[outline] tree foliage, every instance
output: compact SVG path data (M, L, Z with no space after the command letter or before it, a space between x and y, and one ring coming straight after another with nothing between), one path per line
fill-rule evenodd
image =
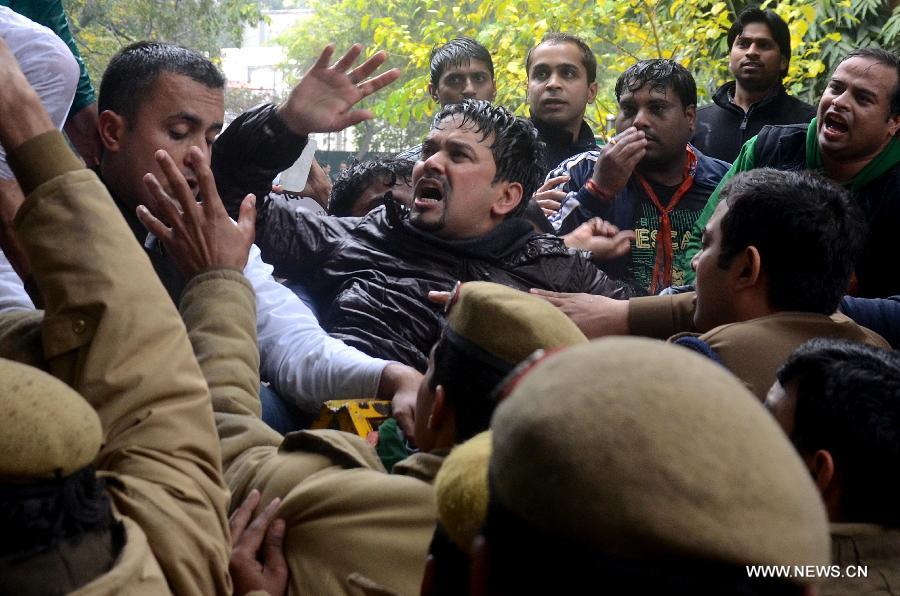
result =
M256 0L63 0L78 45L93 80L98 83L111 56L124 46L136 41L149 39L180 44L203 52L215 60L220 56L220 47L239 45L243 23L258 23L263 16Z
M451 3L435 0L310 0L309 5L316 10L316 15L285 36L289 75L299 76L326 43L336 42L340 49L361 41L370 53L383 48L389 53L388 65L403 69L403 78L369 102L378 117L401 130L420 135L437 106L426 93L430 48L458 36L472 36L490 50L494 59L499 102L521 115L527 115L525 53L548 31L564 31L583 37L597 54L599 91L597 103L588 107L587 118L596 131L603 130L607 115L616 113L612 90L617 76L636 60L659 57L677 59L695 74L702 103L718 85L728 79L726 34L733 18L747 3L715 0L461 0ZM900 37L900 7L894 8L889 0L768 0L762 7L772 8L788 22L792 38L792 60L786 84L790 92L813 102L821 90L826 73L849 48L865 45L894 46Z

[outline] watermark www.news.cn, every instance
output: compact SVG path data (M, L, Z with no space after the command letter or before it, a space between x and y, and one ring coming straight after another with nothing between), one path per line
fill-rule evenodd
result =
M845 566L835 565L826 566L806 565L780 566L748 566L746 568L749 577L770 578L868 578L868 566L850 565Z

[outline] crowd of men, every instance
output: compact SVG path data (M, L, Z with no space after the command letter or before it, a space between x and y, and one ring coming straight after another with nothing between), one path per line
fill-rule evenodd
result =
M392 159L350 164L333 180L310 158L305 191L272 190L279 174L301 164L311 133L338 131L373 117L356 104L399 78L379 51L361 63L358 44L339 57L327 46L282 103L255 106L224 127L224 76L208 59L188 48L146 40L126 46L110 60L96 96L79 97L79 63L56 33L0 5L0 406L5 416L0 491L0 594L507 594L511 593L892 594L900 591L900 403L900 288L892 272L891 232L900 216L900 56L878 48L853 49L836 67L816 109L785 93L791 33L776 12L751 7L736 17L728 34L731 80L701 109L692 73L673 60L641 60L619 75L614 135L600 147L584 113L597 94L597 61L586 41L565 33L548 33L525 56L529 120L495 104L497 74L489 50L469 37L450 40L432 50L428 93L439 106L426 139ZM390 399L392 417L369 437L310 426L326 401L349 398ZM299 207L295 195L311 196L323 212Z

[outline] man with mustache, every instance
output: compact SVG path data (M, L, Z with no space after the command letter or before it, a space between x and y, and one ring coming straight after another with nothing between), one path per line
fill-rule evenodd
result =
M837 66L820 100L816 117L809 125L801 124L766 127L745 145L723 182L739 172L761 167L771 167L781 170L810 170L817 171L848 189L862 210L869 227L863 252L856 266L856 295L872 298L885 297L900 293L900 279L894 274L895 224L900 218L900 144L896 136L900 128L900 56L880 48L863 48L852 52ZM690 243L682 258L686 264L700 249L700 236L720 200L717 188L695 225ZM685 281L689 284L694 279L688 269Z
M361 218L318 217L275 200L263 205L258 221L257 240L265 258L275 266L276 275L303 283L317 305L323 326L334 336L366 353L392 359L425 371L428 351L439 336L443 325L440 307L427 301L427 292L451 289L456 281L490 281L524 290L533 286L559 288L624 298L632 294L631 288L611 280L591 263L586 254L570 251L559 237L535 234L531 224L519 215L541 180L536 165L544 156L534 126L504 109L480 100L468 100L444 107L438 115L413 171L413 208L407 213L392 200Z
M674 60L656 60L638 61L618 78L615 90L619 108L616 121L617 134L602 151L592 151L573 157L548 175L548 180L565 174L569 179L563 187L567 194L559 210L549 218L559 233L568 234L592 218L599 217L622 230L634 230L634 234L619 233L612 241L625 244L616 257L603 263L603 269L613 276L633 280L635 285L653 293L684 279L684 269L673 267L673 262L686 245L695 221L727 169L728 163L708 157L689 143L696 114L696 85L690 73Z
M729 30L727 38L730 49L729 68L735 79L721 86L713 96L713 102L697 110L697 121L692 143L707 154L732 163L745 142L760 132L763 126L807 123L815 114L814 107L787 94L781 82L787 74L791 53L790 32L784 20L770 9L748 8L740 13Z

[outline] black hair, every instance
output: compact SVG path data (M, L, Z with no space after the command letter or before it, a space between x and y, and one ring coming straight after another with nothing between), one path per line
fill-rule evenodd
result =
M863 222L847 191L833 182L811 172L795 172L761 168L738 174L723 187L720 195L729 207L721 221L719 267L725 269L736 255L749 246L755 247L759 252L762 270L768 277L768 297L772 306L779 311L800 311L831 315L847 289L865 237Z
M746 565L691 559L660 558L634 559L602 552L569 537L540 528L517 515L498 501L492 493L489 503L486 521L482 533L488 545L487 594L582 594L586 585L603 586L599 591L605 594L690 594L694 596L798 596L804 593L803 587L780 578L766 578L748 577Z
M776 13L770 9L762 10L756 7L743 9L732 24L727 35L727 40L729 49L733 46L735 39L742 33L745 26L752 23L763 23L767 26L779 48L780 54L788 63L781 73L782 78L787 74L791 53L791 44L790 33L787 23Z
M453 407L456 417L456 432L455 443L461 443L489 428L490 420L497 403L492 399L494 390L510 371L512 366L504 367L476 358L447 338L448 326L434 347L434 367L429 386L432 392L440 385L444 388L447 400Z
M849 53L841 62L854 57L860 57L870 59L889 68L893 68L897 75L897 81L890 99L890 117L900 114L900 56L890 51L879 48L860 48Z
M841 479L841 517L854 523L871 523L900 528L900 477L896 472L900 467L900 355L892 351L854 342L814 338L796 350L776 374L782 387L795 382L797 396L794 427L790 437L800 454L810 455L821 449L829 451L835 462L835 468Z
M494 137L491 150L496 168L496 173L492 182L508 181L521 183L523 190L522 201L508 216L518 215L525 210L527 199L532 196L543 180L542 166L544 162L545 144L540 140L536 129L530 121L516 116L511 112L500 106L495 106L484 100L465 99L461 104L454 104L443 107L435 117L433 127L438 129L442 121L456 115L462 115L462 125L473 124L476 132L480 132L483 140L490 136Z
M466 37L455 38L440 46L432 47L430 58L430 82L433 88L437 89L441 76L448 67L459 67L469 65L472 59L486 63L492 80L494 76L494 65L490 54L485 47L473 39Z
M531 62L533 53L537 47L544 44L555 45L570 43L576 45L582 53L582 64L586 70L587 80L589 84L596 81L597 71L597 63L595 55L589 46L581 39L573 35L559 32L550 32L545 35L538 44L530 48L526 56L526 73L530 73Z
M162 73L171 73L185 76L212 89L221 89L225 87L225 78L212 62L197 52L174 44L148 41L142 41L127 46L114 55L105 71L101 82L98 100L98 109L101 113L106 110L110 110L122 116L131 125L141 103L151 96L153 87Z
M63 541L76 539L89 532L107 530L113 522L111 508L102 479L97 478L93 466L88 466L68 476L25 484L0 484L0 552L0 556L15 554L24 558L47 551Z
M679 97L684 108L697 104L697 93L695 80L688 70L674 60L660 59L638 61L621 74L617 80L615 87L615 100L620 101L622 94L627 91L632 93L649 84L651 91L665 93L670 86Z
M333 216L342 217L351 216L356 203L363 192L376 181L383 181L388 186L393 186L401 179L410 184L414 162L409 160L399 159L387 159L385 160L373 160L361 162L354 161L349 167L341 172L332 187L328 205L328 213Z

